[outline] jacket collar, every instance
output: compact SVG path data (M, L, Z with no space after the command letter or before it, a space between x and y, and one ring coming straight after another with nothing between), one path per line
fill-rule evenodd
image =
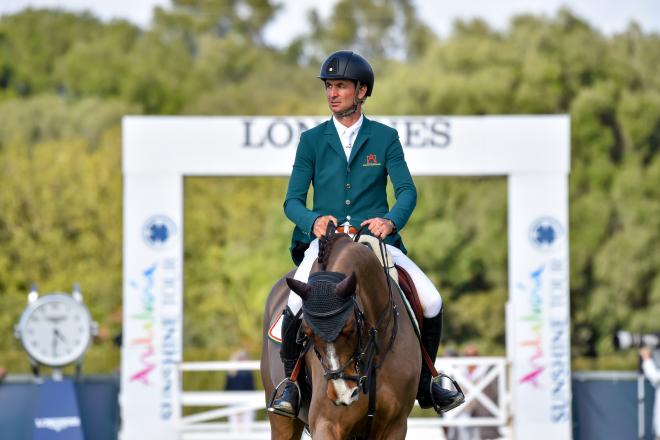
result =
M351 151L348 163L349 164L353 161L357 154L369 137L371 133L371 122L367 117L363 115L363 121ZM336 129L332 117L325 124L325 128L324 132L331 147L346 161L346 156L344 152Z

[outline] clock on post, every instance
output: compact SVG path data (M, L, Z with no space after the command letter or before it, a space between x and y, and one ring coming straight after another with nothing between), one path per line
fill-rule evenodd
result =
M67 365L75 363L79 373L81 367L84 354L89 347L93 337L97 332L97 325L92 319L88 309L84 304L79 286L75 284L71 294L57 292L40 296L34 286L28 295L28 303L15 329L15 333L29 357L35 374L37 374L41 365L53 368L53 376L61 375L60 369Z
M75 362L77 378L80 375L83 357L97 331L97 327L83 301L79 286L75 284L71 294L56 292L40 296L34 285L28 295L28 303L15 328L15 333L29 357L33 372L38 378L41 365L52 368L52 379L38 380L37 402L34 417L33 440L51 440L55 439L78 440L85 440L83 425L80 414L74 382L62 376L62 368Z

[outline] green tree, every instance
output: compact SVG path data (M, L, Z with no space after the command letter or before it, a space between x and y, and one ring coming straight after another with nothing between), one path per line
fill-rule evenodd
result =
M43 92L53 93L59 90L59 84L54 74L58 60L79 40L93 40L96 33L103 29L103 24L97 19L88 14L77 14L53 10L38 10L28 9L23 12L13 15L4 16L0 21L0 96L26 96Z
M334 51L344 49L354 50L371 60L391 58L411 58L423 53L429 41L433 41L433 35L429 28L417 18L415 9L409 0L341 0L335 4L331 16L326 20L322 20L316 11L309 11L309 19L312 30L309 36L305 36L293 44L304 42L306 56L321 58Z
M0 327L9 332L24 304L29 283L37 281L43 291L68 289L74 281L80 282L102 326L111 333L119 331L115 318L121 306L121 211L120 120L126 114L283 115L328 115L320 82L315 78L320 58L337 49L354 49L371 58L376 74L374 94L366 103L368 115L571 114L570 234L571 311L574 363L579 368L634 368L635 354L612 355L611 335L617 328L656 332L660 301L660 192L660 36L643 32L635 22L618 35L606 36L566 9L551 17L524 15L513 18L507 30L495 30L482 20L457 21L447 39L437 39L417 17L412 3L381 0L339 1L327 21L311 15L311 31L281 51L263 42L263 30L278 10L276 3L261 0L223 1L177 0L168 8L157 8L154 23L144 30L122 21L104 22L90 15L30 9L0 18L0 265ZM258 329L265 298L276 279L293 267L287 251L291 227L281 208L286 178L189 178L185 187L186 358L208 359L223 356L239 343L256 354L261 340ZM507 297L506 183L500 178L416 178L420 201L411 222L402 232L411 255L440 288L447 310L445 343L457 345L476 340L485 354L504 352L504 307ZM118 356L107 341L91 350L92 372L114 369ZM28 370L15 341L2 341L3 363Z

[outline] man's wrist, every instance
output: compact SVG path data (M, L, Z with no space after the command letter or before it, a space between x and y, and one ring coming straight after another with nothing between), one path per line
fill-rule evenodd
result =
M315 225L317 220L323 216L319 215L313 220L311 227L310 234L310 235L314 236Z
M391 219L387 218L384 220L387 220L390 224L392 228L392 232L396 232L397 228L395 223Z

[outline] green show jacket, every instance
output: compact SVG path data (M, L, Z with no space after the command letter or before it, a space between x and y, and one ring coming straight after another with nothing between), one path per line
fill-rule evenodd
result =
M364 117L348 161L332 119L302 133L296 154L284 204L284 213L295 224L290 251L296 266L302 261L304 251L315 237L312 228L317 217L333 214L342 225L345 221L358 228L364 220L377 217L390 219L396 225L396 231L385 239L386 243L397 247L406 252L399 233L406 224L416 205L417 194L414 183L404 158L403 150L396 130L392 128ZM388 205L386 190L388 174L393 184L396 201L391 210ZM310 184L314 187L313 206L311 210L305 207Z

